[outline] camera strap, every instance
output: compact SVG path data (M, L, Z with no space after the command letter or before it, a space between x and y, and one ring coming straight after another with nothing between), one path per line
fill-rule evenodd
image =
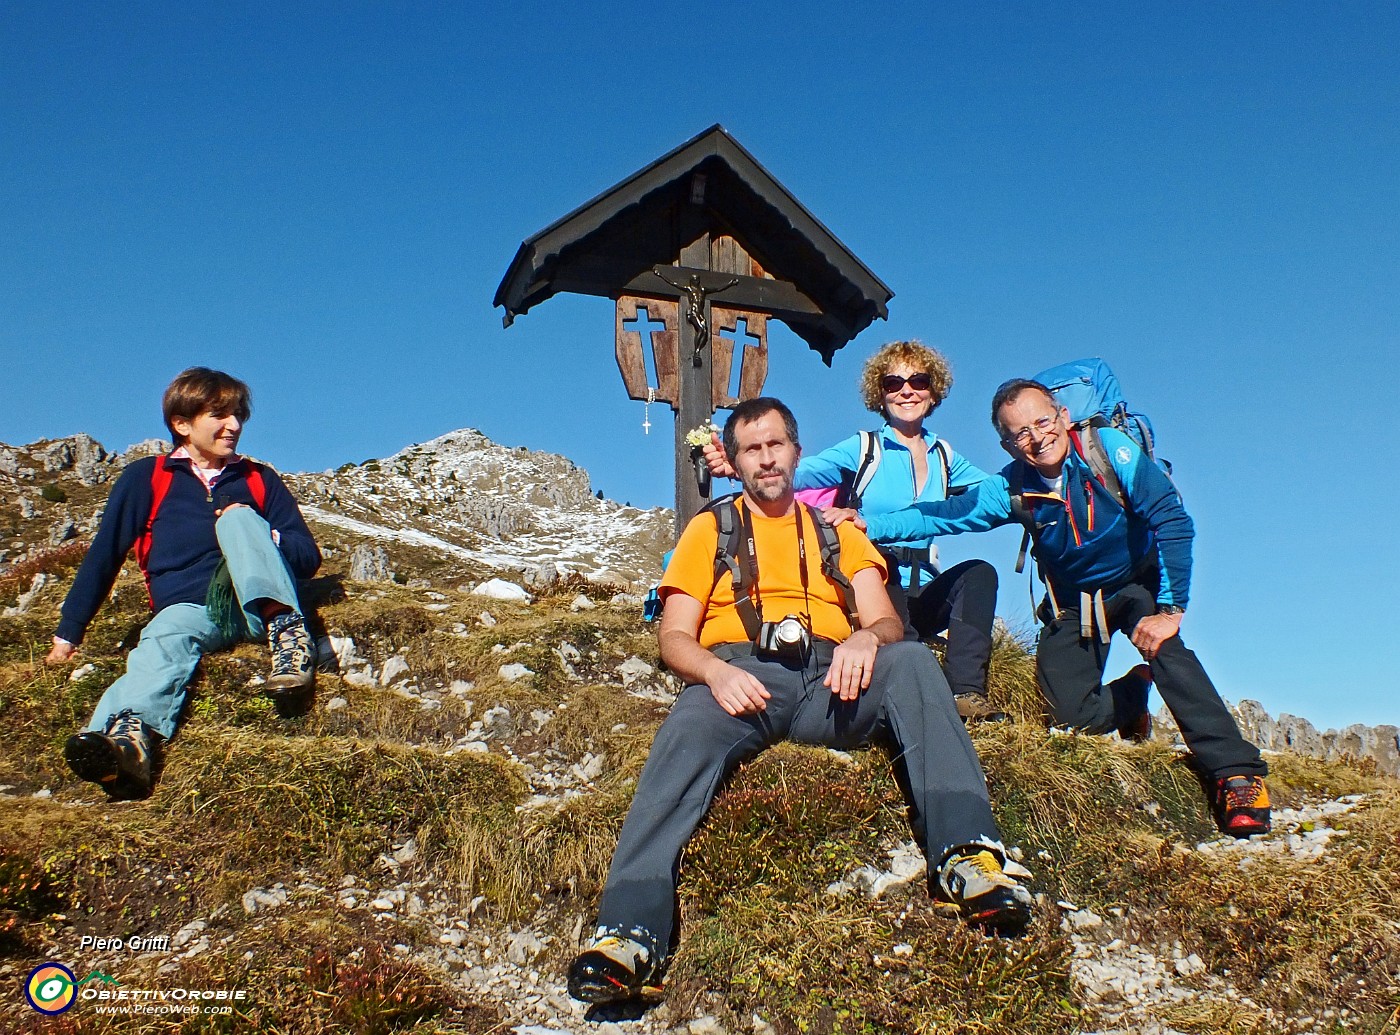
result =
M741 529L740 544L741 555L737 560L747 576L745 592L742 596L736 593L735 604L746 631L751 640L756 640L763 620L763 613L758 564L753 522L746 506L738 508ZM805 506L799 502L795 507L794 514L798 547L799 577L803 592L805 609L809 623L811 613L805 541L802 517Z

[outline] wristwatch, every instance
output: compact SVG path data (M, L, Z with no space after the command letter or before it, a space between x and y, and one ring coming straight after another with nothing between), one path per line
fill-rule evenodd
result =
M1165 615L1181 615L1185 613L1185 609L1180 606L1172 604L1164 604L1158 606L1157 613Z

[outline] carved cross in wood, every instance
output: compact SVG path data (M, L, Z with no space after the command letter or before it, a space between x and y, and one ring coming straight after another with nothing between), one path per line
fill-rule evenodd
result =
M615 356L630 399L667 402L674 410L679 408L679 306L676 301L627 295L617 299L615 321ZM734 406L740 401L760 396L767 377L767 314L710 305L712 329L711 411ZM641 331L628 328L630 324L641 328L640 310L644 310L649 324L657 320L665 327L649 331L650 342L643 342ZM736 353L740 353L738 397L731 394ZM657 384L651 385L648 380L645 349L650 351ZM736 339L738 324L742 319L748 329L742 346Z

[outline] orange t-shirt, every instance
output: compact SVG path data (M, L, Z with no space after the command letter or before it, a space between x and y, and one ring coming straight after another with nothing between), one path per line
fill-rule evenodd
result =
M809 515L802 515L808 586L804 597L798 564L799 554L795 515L802 508L800 504L793 514L775 518L750 510L760 584L751 597L763 621L778 621L790 614L809 614L814 635L840 642L852 633L836 587L822 574L820 541ZM715 556L718 543L718 527L714 514L702 513L689 522L676 546L658 590L664 603L672 592L681 592L700 601L705 608L698 638L703 647L750 641L735 605L732 580L727 567L715 581ZM836 527L840 549L840 568L849 580L864 568L877 568L883 579L887 569L880 554L861 531L848 521ZM737 506L746 510L741 499Z

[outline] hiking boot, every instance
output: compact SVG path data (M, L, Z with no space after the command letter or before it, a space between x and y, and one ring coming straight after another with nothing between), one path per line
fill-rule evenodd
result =
M1014 934L1023 929L1031 919L1033 899L1029 891L1005 872L1002 861L992 849L970 844L949 856L939 869L936 890L945 899L957 907L963 920L970 924L986 927L997 933Z
M990 702L986 693L973 691L954 694L955 705L959 715L965 723L975 721L1000 722L1008 720L1007 713L995 708Z
M1216 780L1215 817L1220 832L1243 838L1271 831L1271 809L1267 789L1262 776L1236 775Z
M567 983L569 994L580 1001L597 1004L625 1001L660 992L662 986L656 978L657 968L651 963L649 951L631 939L608 936L596 939L591 947L575 958L568 970Z
M70 736L65 745L65 759L71 770L81 779L99 784L112 800L135 800L149 797L152 787L152 762L153 746L159 737L146 726L134 712L128 709L110 718L104 732L88 731Z
M265 692L275 700L284 695L296 696L311 685L314 679L315 647L303 617L299 612L290 611L276 617L268 624L267 637L272 656L272 668L265 685Z
M1148 705L1150 690L1153 683L1150 666L1144 663L1136 666L1110 684L1114 707L1117 733L1125 742L1142 743L1150 740L1152 729L1152 719Z

